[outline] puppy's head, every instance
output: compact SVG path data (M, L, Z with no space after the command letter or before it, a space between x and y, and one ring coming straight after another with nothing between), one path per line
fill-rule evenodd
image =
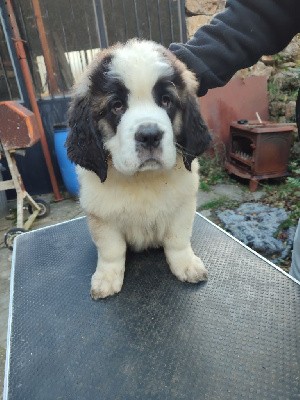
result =
M71 129L67 141L68 156L75 163L84 168L95 172L104 183L107 175L107 160L110 156L114 167L123 174L132 175L138 171L162 169L170 169L176 164L176 152L182 153L185 166L190 171L192 160L203 152L208 146L210 139L207 129L200 115L196 92L198 84L193 74L170 52L160 45L149 41L132 40L123 45L117 45L101 52L89 67L75 88L73 100L70 107L69 125Z

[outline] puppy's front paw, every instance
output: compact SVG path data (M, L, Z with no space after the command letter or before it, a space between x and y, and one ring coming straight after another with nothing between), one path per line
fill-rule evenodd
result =
M170 266L172 272L180 281L184 281L192 283L196 283L200 281L206 281L208 278L208 273L201 259L194 255L190 261L188 262L185 260L181 265L176 263L176 265Z
M117 293L121 290L123 282L124 274L123 272L117 272L114 270L109 270L105 271L97 271L93 274L91 282L91 297L95 300L107 297Z

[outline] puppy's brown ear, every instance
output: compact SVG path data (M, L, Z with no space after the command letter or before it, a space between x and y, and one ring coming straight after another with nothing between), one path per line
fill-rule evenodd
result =
M191 164L193 160L204 152L209 146L211 139L208 129L203 120L200 113L198 102L196 96L189 94L186 101L183 105L183 121L181 133L178 142L182 150L184 165L190 172L191 168Z
M70 107L69 114L69 120L70 132L66 140L67 154L70 160L75 163L88 170L95 172L103 183L107 177L107 155L103 146L102 135L98 127L96 118L93 113L89 96L87 96L78 98L74 100Z

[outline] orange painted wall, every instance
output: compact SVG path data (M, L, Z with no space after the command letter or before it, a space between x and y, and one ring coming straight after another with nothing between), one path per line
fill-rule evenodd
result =
M261 76L252 76L244 79L238 78L234 78L223 87L210 90L205 96L199 99L201 113L211 132L215 142L221 142L227 145L229 141L230 122L242 119L252 120L256 120L256 113L257 111L262 120L268 120L269 116L268 107L267 77Z

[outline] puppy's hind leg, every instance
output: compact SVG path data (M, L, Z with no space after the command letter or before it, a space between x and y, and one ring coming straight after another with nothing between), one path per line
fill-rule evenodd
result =
M89 225L93 240L97 247L98 253L98 260L96 270L91 279L91 297L96 300L97 299L104 298L114 294L120 292L123 284L125 265L126 247L126 243L120 232L113 226L105 223L100 219L94 216L89 216L88 219Z

